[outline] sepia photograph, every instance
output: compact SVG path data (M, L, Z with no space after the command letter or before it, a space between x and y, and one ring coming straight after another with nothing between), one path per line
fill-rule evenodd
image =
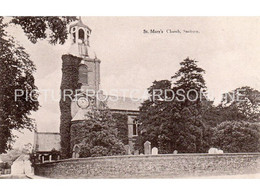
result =
M203 16L130 16L83 16L0 16L0 179L190 179L260 179L260 17Z

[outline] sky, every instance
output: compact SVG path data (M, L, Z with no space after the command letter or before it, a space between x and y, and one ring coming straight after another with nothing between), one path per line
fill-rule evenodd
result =
M95 52L97 56L101 61L101 89L108 92L113 89L121 90L128 89L135 89L139 91L134 95L137 97L142 97L144 91L151 85L154 80L170 79L180 67L179 63L187 57L189 57L198 61L198 65L206 71L204 77L209 91L216 104L220 101L221 94L232 90L238 87L247 86L260 90L260 17L82 17L83 22L89 26L92 30L92 34L90 38L90 46ZM35 76L36 84L40 90L45 89L50 89L54 90L54 96L58 101L40 101L41 108L31 116L36 119L37 126L37 130L43 132L59 132L60 115L59 106L59 89L61 81L61 55L68 53L70 44L68 40L65 45L51 45L45 40L32 44L26 37L20 27L11 26L7 29L9 34L13 35L18 42L25 47L37 69ZM25 131L25 133L17 135L20 137L14 145L17 146L31 142L33 135L30 131ZM143 33L144 29L150 31L151 29L161 30L165 33L156 34L150 33ZM182 33L166 33L167 29L182 31ZM195 31L200 33L184 33L184 30L190 31Z

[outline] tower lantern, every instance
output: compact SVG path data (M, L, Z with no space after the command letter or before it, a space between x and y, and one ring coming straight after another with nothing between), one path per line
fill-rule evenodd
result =
M70 25L69 30L70 35L71 45L72 50L78 54L78 56L83 57L89 57L89 49L90 45L89 41L92 30L86 25L83 23L81 17L80 17L78 22L74 23L75 24Z

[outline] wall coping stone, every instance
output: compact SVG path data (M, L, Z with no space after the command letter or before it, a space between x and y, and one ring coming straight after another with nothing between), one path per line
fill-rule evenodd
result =
M207 156L212 157L220 157L218 158L226 157L235 156L233 157L240 156L259 156L260 158L260 153L228 153L218 154L198 153L181 153L177 154L168 154L148 155L131 155L111 156L94 157L82 158L74 158L58 160L59 161L45 162L40 164L36 164L36 166L56 164L62 162L83 162L88 161L103 160L122 159L135 159L154 158L170 158L187 157L192 156L203 157Z

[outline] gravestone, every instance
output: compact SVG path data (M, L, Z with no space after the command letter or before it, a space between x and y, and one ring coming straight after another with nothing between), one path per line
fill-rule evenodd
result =
M131 155L130 145L129 147L129 145L125 145L124 147L126 152L126 155Z
M146 155L150 155L151 153L151 142L147 141L144 143L144 154Z
M72 158L79 158L80 148L80 146L76 144L75 146L74 144L73 151Z
M216 148L211 148L208 150L208 154L218 154L218 149Z
M223 150L218 150L218 154L223 154L224 153Z
M152 149L152 155L158 155L158 148L154 147Z
M139 150L135 150L134 153L134 155L139 155Z
M178 154L178 151L176 150L174 150L173 154Z

